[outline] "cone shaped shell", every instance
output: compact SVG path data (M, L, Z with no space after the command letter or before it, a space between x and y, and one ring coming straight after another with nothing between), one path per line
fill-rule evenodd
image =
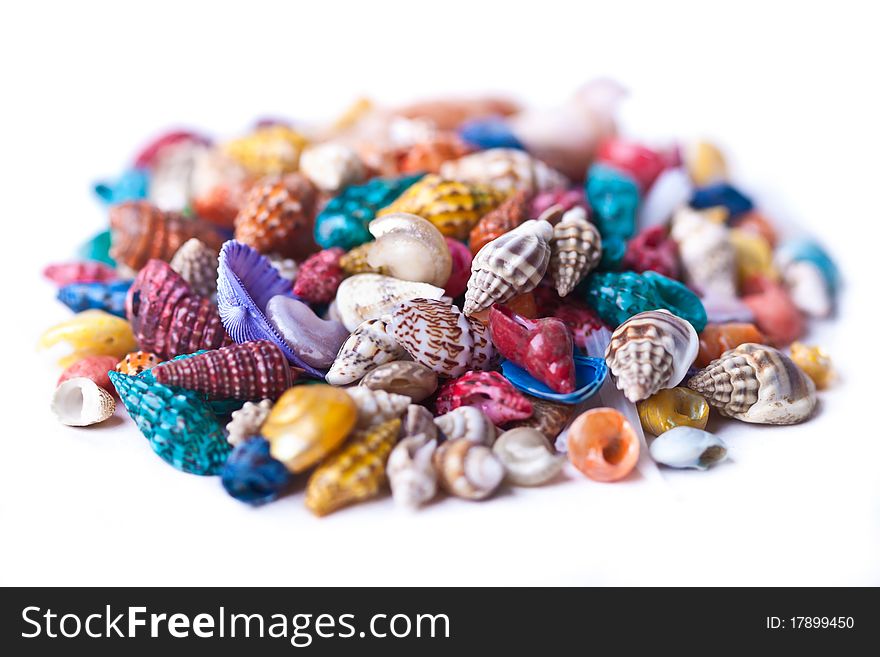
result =
M586 275L599 264L602 256L602 247L601 238L595 226L587 220L586 210L582 207L577 206L564 213L561 219L553 228L553 234L551 242L551 257L549 266L559 296L566 297Z

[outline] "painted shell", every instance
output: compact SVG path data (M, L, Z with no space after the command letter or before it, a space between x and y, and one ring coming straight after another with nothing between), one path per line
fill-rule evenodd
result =
M281 462L271 456L269 442L260 436L254 435L246 440L238 443L229 456L221 473L221 481L226 492L235 499L253 506L257 506L271 502L278 498L291 483L293 476Z
M805 330L805 319L784 286L780 283L765 277L758 276L750 279L744 283L742 300L753 313L755 323L762 333L767 336L767 342L775 346L787 345L802 336Z
M377 269L384 269L390 276L404 280L422 282L441 287L446 285L452 270L452 260L448 246L444 237L432 223L416 215L401 213L385 214L371 222L368 229L376 240L367 257L369 265Z
M604 241L611 242L613 237L619 240L626 240L634 236L636 225L636 215L641 198L639 187L635 178L624 172L601 163L596 163L589 168L585 185L585 193L592 211L592 217Z
M471 254L476 255L485 245L504 234L512 230L529 218L529 207L528 196L525 191L518 191L496 208L483 216L470 232L469 243Z
M438 447L433 456L434 465L440 485L451 494L465 499L478 500L488 497L499 487L505 475L504 466L493 453L490 448L462 438L445 442Z
M704 367L727 351L747 342L762 344L766 342L766 337L752 323L727 323L719 324L709 323L699 334L700 349L695 363L695 367Z
M647 432L657 436L677 426L686 426L704 429L708 423L710 409L705 399L688 388L676 387L659 391L647 399L638 402L637 407L642 427Z
M722 224L714 221L702 213L689 208L682 208L673 217L670 235L677 244L686 282L691 286L707 294L713 294L723 297L736 297L736 266L735 251L727 228Z
M794 424L810 418L817 402L814 383L797 366L790 358L770 347L751 343L746 343L724 354L688 380L687 386L704 396L710 404L723 415L747 422L766 424Z
M342 345L325 378L327 382L333 385L344 385L356 382L369 372L377 367L403 357L406 353L390 333L387 324L380 319L371 319L363 322L355 329Z
M690 323L664 310L656 310L637 314L619 326L613 333L605 355L610 370L616 385L632 403L648 398L659 390L676 386L684 377L696 357L699 347L697 334Z
M234 446L259 433L272 408L273 404L271 400L265 399L257 403L248 401L242 407L231 414L231 420L226 426L228 442Z
M442 301L427 299L415 299L399 304L391 313L390 330L393 337L416 361L428 367L441 376L452 377L459 376L470 369L488 369L494 364L495 352L484 325L465 316L454 306Z
M102 310L117 316L125 317L125 301L128 290L131 285L131 280L120 281L81 283L71 283L62 287L58 292L57 298L69 308L75 312L93 309Z
M483 247L472 262L472 274L468 284L463 313L470 315L486 308L495 303L503 303L516 295L528 292L535 288L544 276L550 260L550 242L554 230L548 222L529 220Z
M109 376L129 414L159 456L174 467L185 472L202 475L219 475L231 448L225 437L222 427L208 405L197 392L171 388L156 382L111 371Z
M284 339L290 351L297 355L307 365L322 371L332 364L340 348L349 336L349 331L340 323L332 319L325 320L318 317L308 305L298 300L282 295L276 295L270 299L266 307L266 316L269 323Z
M48 265L42 271L43 276L60 287L73 283L107 282L117 279L116 270L104 263L95 261L83 261L79 262L60 263Z
M206 297L211 297L216 291L216 285L218 262L218 250L212 249L196 238L192 238L183 244L172 257L170 263L171 268L179 274L191 287L196 294Z
M836 376L830 356L820 347L806 345L795 341L791 346L791 359L814 383L818 390L826 389Z
M379 318L388 313L399 304L417 298L438 299L444 295L444 289L425 283L401 280L377 274L358 274L345 279L339 287L336 298L336 307L342 322L348 330L353 331L364 321Z
M306 506L316 515L323 516L344 506L369 499L378 495L387 480L385 464L391 451L398 439L400 424L400 419L393 419L366 429L356 432L342 448L327 458L314 472L309 479L305 495Z
M364 179L366 175L365 166L355 150L343 144L328 142L307 148L302 154L300 162L300 171L314 183L317 187L326 192L334 193Z
M434 224L443 235L464 240L481 217L501 204L506 199L506 193L486 185L447 180L437 175L429 174L413 185L396 200L380 212L379 216L400 212L418 215Z
M466 439L472 442L488 446L492 446L496 438L497 431L492 421L485 413L475 406L461 406L433 419L434 424L442 433L446 440Z
M457 298L465 292L471 272L472 255L469 249L463 242L447 237L446 240L449 250L452 262L452 268L450 276L445 285L445 294L451 298Z
M531 403L533 411L531 417L521 420L517 420L508 424L508 428L533 428L539 431L553 444L573 416L577 407L575 405L558 403L526 395L527 399Z
M122 359L116 363L113 369L118 372L130 375L137 375L158 365L163 361L156 355L150 352L142 351L136 351L128 354Z
M238 162L250 172L256 175L280 174L296 171L302 151L307 144L305 137L298 132L285 125L274 124L259 127L250 134L226 143L223 147L223 151Z
M699 187L693 191L690 201L690 206L697 209L719 208L726 213L729 218L736 219L754 209L753 201L732 185L726 182L718 182Z
M494 424L501 425L510 421L530 417L532 413L532 404L502 376L496 372L469 372L464 375L445 384L439 391L435 404L438 413L443 414L462 406L473 406L484 412Z
M469 153L471 149L455 134L444 132L440 132L426 139L421 140L415 143L400 156L398 167L401 172L420 172L437 173L445 162L459 158Z
M102 263L114 268L118 265L109 253L112 245L112 234L110 230L104 230L94 235L79 246L76 251L76 257L81 259L94 261Z
M616 409L603 407L589 410L578 416L568 429L567 440L567 452L569 460L578 470L595 481L612 482L625 478L635 467L640 454L640 441L634 428L622 413Z
M114 369L117 359L113 356L95 355L82 358L73 363L64 370L56 382L56 387L74 377L84 377L91 380L105 390L113 394L115 390L108 376L108 371Z
M436 373L428 367L414 361L396 360L381 365L367 373L359 384L373 390L378 390L410 397L413 402L418 402L422 401L434 393L438 385L438 379Z
M414 509L432 500L437 493L437 475L433 465L433 456L437 446L437 439L426 440L422 433L402 439L391 451L386 464L386 470L394 501L402 507Z
M586 209L576 206L563 214L561 219L553 228L553 235L550 243L551 255L549 266L559 297L566 297L586 275L599 264L602 256L601 238L597 229L587 219Z
M548 440L540 431L530 428L515 428L501 434L493 447L493 452L505 467L507 481L518 486L535 486L543 484L557 476L562 469L566 459L556 454Z
M680 164L679 156L676 149L661 151L653 149L637 142L614 136L605 139L601 142L597 153L596 160L628 173L637 181L642 191L650 189L658 177L666 168Z
M374 390L364 387L356 386L345 390L354 401L358 415L356 429L363 429L400 417L407 411L411 401L408 396L391 393L381 390Z
M840 282L840 274L833 260L818 243L807 239L788 240L781 244L776 254L776 263L782 273L785 284L796 307L809 316L818 317L828 317L833 311L835 299Z
M566 393L559 393L537 379L510 360L506 360L501 363L501 368L505 378L519 390L529 394L547 400L567 404L579 404L600 391L607 376L608 369L604 359L600 358L586 357L578 354L573 357L573 368L575 376L575 381L573 391Z
M622 262L622 268L640 273L651 270L661 274L669 278L678 279L680 275L680 269L677 243L668 236L666 226L658 225L642 230L632 239L627 242L627 249Z
M339 264L339 262L344 252L338 248L323 250L310 256L301 264L293 289L294 294L305 301L316 304L327 304L334 299L339 285L345 276Z
M168 262L183 244L192 238L197 238L210 248L219 249L223 240L219 232L211 225L186 217L176 212L166 212L145 201L133 201L114 206L110 211L111 238L112 242L110 254L113 259L135 271L140 270L149 260L154 258Z
M83 358L90 356L108 355L118 359L138 347L130 325L123 319L100 310L86 310L69 319L46 330L41 336L38 343L38 349L53 348L56 344L67 343L71 348L71 352L59 359L58 364L63 367L70 365Z
M720 438L706 431L688 426L679 426L659 435L651 444L649 449L651 457L658 463L675 468L692 468L700 470L704 470L725 460L728 454L727 446Z
M363 273L367 273L388 274L381 268L377 268L370 265L368 261L369 253L373 246L373 242L367 242L352 249L343 255L340 259L339 264L343 272L347 276Z
M502 190L522 190L531 195L548 190L567 187L569 183L565 176L523 150L508 148L493 148L462 157L445 163L440 169L440 175L447 179L489 185Z
M728 175L727 165L723 154L718 147L707 141L697 141L688 145L684 152L684 158L688 173L695 184L699 186L703 186L713 183L726 180Z
M778 279L779 275L773 262L773 250L769 242L760 234L735 227L729 230L729 238L734 250L737 282L741 284L748 279L754 276L765 276L774 280Z
M83 377L74 377L63 382L56 389L52 398L51 407L56 416L62 424L80 427L93 425L102 422L112 416L115 410L115 402L113 395L90 379Z

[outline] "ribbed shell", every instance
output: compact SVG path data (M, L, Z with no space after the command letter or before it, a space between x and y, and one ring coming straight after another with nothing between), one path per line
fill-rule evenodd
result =
M59 384L52 397L51 408L61 423L70 426L90 426L101 422L112 416L115 410L115 401L112 395L89 378L83 377L73 377Z
M472 274L468 284L463 313L470 315L485 309L495 303L503 303L516 295L528 292L535 288L544 276L550 260L550 241L553 235L553 228L548 222L530 220L484 246L472 261Z
M530 205L525 191L518 191L496 208L485 215L470 232L469 241L470 252L475 255L488 243L515 228L528 219Z
M464 438L444 442L435 452L433 459L439 482L444 489L451 494L467 499L476 500L484 499L497 489L504 477L505 472L502 464L492 452L490 448L473 442Z
M327 382L333 385L344 385L356 382L369 372L379 366L405 356L406 352L389 333L388 327L384 321L379 319L372 319L361 323L343 344L325 378Z
M554 189L567 187L569 182L565 176L523 150L508 148L493 148L466 156L443 164L440 169L440 175L448 179L485 184L504 190L522 190L531 195Z
M660 389L673 387L681 381L698 353L699 345L697 334L690 323L664 310L641 312L620 325L613 333L605 354L608 365L617 386L632 403L648 398Z
M729 228L690 208L682 208L673 217L670 235L677 245L687 284L706 294L712 294L725 298L736 298L736 270L735 251L729 235Z
M407 410L411 400L408 396L391 393L381 390L374 390L364 387L357 386L345 390L353 400L357 408L358 416L356 428L363 429L382 423L395 418L400 418Z
M257 403L248 401L242 407L231 414L231 420L226 426L228 442L234 446L259 433L261 427L271 411L273 404L272 400L265 399Z
M439 299L444 293L443 289L426 283L406 281L378 274L359 274L345 279L338 288L336 298L336 308L342 322L349 331L354 331L363 321L380 318L402 302L417 298Z
M197 238L191 238L180 247L171 259L170 265L184 280L188 282L195 293L201 296L210 297L216 292L217 286L218 251L210 248Z
M551 254L549 268L552 273L556 289L560 297L566 297L584 277L599 264L602 256L602 246L600 234L594 225L588 221L586 211L583 207L577 206L564 213L561 219L553 228L553 234L551 242Z
M404 438L391 451L386 466L387 474L395 502L403 507L415 508L429 501L437 494L437 477L433 464L433 455L437 447L436 439L427 440L422 433Z
M425 441L437 439L438 433L433 414L423 406L415 404L410 404L404 416L401 434L405 437L415 436L420 434L424 436Z
M462 438L478 444L490 446L494 443L497 433L495 425L480 409L470 406L463 406L434 418L434 423L441 432L446 440L455 440Z
M723 415L748 422L766 424L794 424L809 418L816 405L815 385L788 356L770 347L753 343L746 343L726 352L688 380L687 386L704 396L709 403Z

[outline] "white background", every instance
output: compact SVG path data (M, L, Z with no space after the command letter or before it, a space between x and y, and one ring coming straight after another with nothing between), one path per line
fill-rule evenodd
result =
M711 3L451 2L250 2L237 3L14 3L3 3L0 141L3 302L2 420L0 434L0 584L708 584L880 584L877 431L876 289L878 164L877 23L866 2L834 2L817 11L806 3ZM707 473L665 471L663 485L636 477L613 485L594 483L571 471L563 482L537 490L516 489L482 504L449 499L409 516L385 499L316 520L303 508L301 493L255 511L225 496L218 480L179 474L155 456L122 411L106 426L81 431L58 426L47 407L58 370L33 348L41 331L69 315L38 275L43 264L69 258L75 246L106 223L105 213L89 194L93 179L119 171L144 139L168 126L194 126L223 137L240 133L258 116L310 117L336 115L358 94L389 103L450 92L506 91L531 104L552 105L597 74L616 77L632 92L621 114L626 133L650 139L707 136L728 148L738 182L779 222L797 224L819 236L837 257L848 280L839 320L818 328L816 338L830 350L841 372L841 382L823 396L818 417L792 429L713 424L731 445L732 461Z

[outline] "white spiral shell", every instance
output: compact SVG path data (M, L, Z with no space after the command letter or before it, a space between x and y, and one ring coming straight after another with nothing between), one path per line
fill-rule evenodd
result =
M505 475L504 467L489 447L462 438L445 442L434 452L433 461L440 485L449 493L466 499L479 500L488 497L499 487Z
M437 439L426 439L423 433L403 438L392 450L386 464L386 472L394 501L402 507L414 509L431 500L437 493L437 475L433 462L433 457L437 447Z
M84 427L100 423L112 416L115 411L115 401L112 395L87 377L74 377L63 382L56 389L51 400L51 408L61 423L70 426Z
M494 148L467 155L458 159L445 162L441 165L440 174L443 178L466 182L487 184L502 190L524 190L530 194L567 187L569 182L565 176L531 155L519 149L503 148Z
M300 171L307 177L319 188L324 191L334 193L349 185L359 182L364 179L366 172L365 166L355 150L344 144L333 142L327 142L306 148L301 155L299 165Z
M463 438L475 443L490 446L494 443L496 435L496 428L490 419L478 408L471 406L462 406L435 418L434 423L448 441Z
M508 482L518 486L536 486L550 481L561 471L566 459L562 456L555 453L546 437L537 428L521 427L509 430L501 434L493 446L493 452L504 465Z
M358 386L345 389L353 400L357 409L358 415L356 429L365 429L402 416L406 412L411 400L408 396L389 393L383 390L374 390L364 387Z
M670 236L677 244L686 282L703 293L728 298L736 298L736 265L735 252L727 227L707 217L704 213L686 207L678 210L672 220Z
M405 213L393 213L374 219L369 226L370 233L376 238L368 252L367 261L372 268L383 270L397 279L422 282L438 286L444 286L448 280L452 270L452 258L446 241L442 233L430 222L416 215Z

